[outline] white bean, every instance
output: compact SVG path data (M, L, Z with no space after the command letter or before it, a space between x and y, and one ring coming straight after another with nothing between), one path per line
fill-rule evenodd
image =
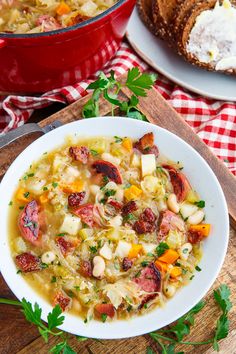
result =
M177 198L175 194L173 193L171 193L168 198L167 201L168 208L173 212L177 214L179 213L180 207L177 201Z
M164 291L165 295L169 298L173 297L176 291L176 287L173 285L170 284L164 287Z
M203 219L205 215L206 214L202 211L204 210L199 210L197 211L193 214L194 215L189 216L188 221L189 224L195 225L200 223Z
M48 264L52 263L56 258L56 256L53 252L49 251L47 252L46 252L42 255L42 259L41 257L43 263Z
M105 268L105 263L104 259L100 256L95 256L93 259L93 266L94 264L93 271L93 276L97 278L101 278L103 276Z
M190 243L186 243L184 244L180 247L179 252L178 250L181 259L183 260L187 260L191 251L192 251L192 244Z
M104 258L108 260L111 260L112 258L112 251L110 247L105 243L101 249L99 250L99 254Z

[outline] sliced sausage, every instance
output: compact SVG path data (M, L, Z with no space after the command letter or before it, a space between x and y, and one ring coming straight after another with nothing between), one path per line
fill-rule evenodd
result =
M158 147L154 144L154 137L153 132L145 134L141 139L140 137L139 141L134 144L134 148L135 148L141 152L143 154L154 154L157 158L159 155L159 151Z
M186 176L182 173L178 171L173 167L168 165L163 165L162 167L168 170L172 186L173 186L174 193L176 194L178 202L181 202L186 199L187 195L191 188L190 184Z
M94 215L93 210L94 212L94 205L89 203L80 206L74 209L73 210L72 212L76 215L80 217L82 221L90 227L91 227L95 226Z
M164 239L168 234L170 230L176 230L183 231L185 230L185 226L184 222L181 218L181 217L172 212L168 210L166 210L160 214L159 222L158 235L158 241L160 241Z
M119 213L121 209L123 204L114 199L109 199L106 204L105 206L105 210L106 214L111 215L109 216L114 216L118 214Z
M89 149L87 147L83 146L74 146L69 148L69 153L72 158L76 161L78 161L84 164L86 164L88 161L90 154Z
M20 215L19 222L19 227L22 237L34 245L38 245L39 243L39 208L37 202L33 200L27 204Z
M91 277L92 275L92 265L90 261L83 260L83 262L82 260L80 264L80 268L79 270L82 276L83 275L85 277Z
M122 268L124 271L128 271L132 266L133 265L133 261L128 258L129 257L124 257L122 263Z
M135 201L129 201L128 203L123 206L122 211L122 216L125 216L131 213L132 213L138 209L138 207Z
M53 299L53 306L59 305L62 311L64 311L69 310L72 304L72 300L63 290L59 290L55 295Z
M108 316L112 318L115 314L115 310L113 305L111 304L98 304L95 306L95 310L99 316L100 318L102 314L106 314Z
M106 176L111 180L118 184L122 184L122 177L118 168L113 164L107 161L102 160L98 160L94 162L92 166L96 171L97 173L101 173L102 175Z
M141 304L140 304L139 308L142 308L145 303L146 303L157 296L161 289L161 274L159 270L155 267L154 263L150 263L148 266L141 270L140 274L134 278L133 277L133 281L141 288L141 290L151 294L144 295L141 300Z
M73 250L75 249L75 244L67 240L63 237L57 237L56 239L56 243L58 246L63 256L65 256L69 253L74 251Z
M84 192L73 193L68 196L68 203L69 207L76 207L80 205L83 201L85 197L86 193L86 192L82 191Z
M25 273L30 272L38 271L42 269L41 267L41 263L40 258L34 255L29 252L26 252L16 256L15 260L18 267L21 271Z

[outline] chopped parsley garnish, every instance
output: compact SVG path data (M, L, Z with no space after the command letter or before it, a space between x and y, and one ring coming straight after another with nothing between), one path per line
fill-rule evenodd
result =
M30 192L26 192L23 194L25 198L28 198L30 194Z
M143 307L146 309L148 308L148 304L146 302Z
M199 272L202 270L199 266L196 266L195 269Z
M56 235L62 237L66 235L66 233L60 233Z
M34 175L34 173L30 173L29 175L28 173L28 177L33 177Z
M141 263L142 267L144 267L148 266L149 262L150 261L142 261Z
M115 143L120 143L124 140L123 139L117 136L114 136L115 139Z
M185 274L189 271L187 269L182 268L182 274Z
M91 252L94 254L97 252L97 247L95 246L91 246L89 247Z
M51 283L55 283L57 280L56 276L52 276L51 281Z
M73 292L70 290L69 290L67 294L68 294L69 297L73 298L75 296Z
M53 189L54 187L55 189L58 185L58 183L56 182L52 182Z
M103 323L106 322L107 316L107 314L103 313L101 315L101 319Z
M102 198L100 201L101 204L105 204L107 200L106 198Z
M127 310L129 313L132 309L132 306L129 304L127 308Z
M8 205L11 206L13 205L13 202L11 200Z
M107 176L103 176L103 183L106 184L109 182L109 178Z
M41 263L41 268L44 269L48 268L49 267L48 264L44 263Z
M86 317L84 320L84 323L87 323L88 321L88 319Z
M92 156L97 156L98 154L98 152L96 150L90 149L90 154L91 152Z
M164 169L160 166L157 166L156 168L157 172L159 172L164 173Z
M188 279L191 280L194 278L194 275L193 275Z
M74 286L74 288L78 291L80 291L80 286Z
M204 208L205 206L205 201L203 200L201 200L194 203L194 204L200 208Z
M149 252L147 254L148 257L155 257L155 255L153 253Z
M108 197L113 196L117 193L116 192L115 190L108 190L105 192L105 196Z
M18 269L20 270L17 270L16 274L21 274L22 272L22 270Z
M158 257L160 257L163 253L164 255L165 251L169 249L169 247L167 243L163 242L162 242L157 246L156 251Z
M97 245L98 243L98 248L101 248L102 246L102 240L98 240Z
M140 276L141 272L141 270L139 270L135 275L134 277L136 278Z
M123 217L123 221L126 222L136 220L136 217L131 213L128 214Z
M24 206L19 206L19 209L22 210L24 209Z
M43 191L47 191L48 189L48 187L44 186L43 189Z

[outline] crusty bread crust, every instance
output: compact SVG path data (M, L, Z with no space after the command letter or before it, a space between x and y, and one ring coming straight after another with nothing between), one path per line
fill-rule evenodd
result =
M158 34L155 27L152 15L152 0L137 0L137 7L140 17L144 23L152 33L158 36Z
M164 39L168 41L169 41L171 37L170 24L171 23L174 12L177 6L182 0L153 0L152 4L154 25L159 29L160 36Z

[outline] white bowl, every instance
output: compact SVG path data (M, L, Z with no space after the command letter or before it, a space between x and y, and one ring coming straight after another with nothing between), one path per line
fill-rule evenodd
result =
M16 267L11 256L8 238L8 214L9 208L8 204L18 183L19 179L33 161L38 159L45 151L49 151L63 143L66 136L72 133L82 137L89 136L128 136L136 139L148 132L153 132L155 136L155 141L161 152L173 160L184 162L184 171L192 185L206 202L206 222L212 225L211 235L204 241L204 253L200 265L203 271L197 272L190 284L180 289L172 299L168 301L164 308L158 308L147 314L126 320L103 323L94 320L85 324L80 317L65 313L65 322L60 328L65 331L81 336L105 339L110 339L130 337L144 334L156 330L173 322L192 308L207 292L216 278L222 266L227 249L229 230L228 212L226 202L218 180L208 165L195 150L182 140L166 130L152 124L127 118L105 117L77 121L63 126L42 136L23 151L12 164L5 175L0 186L0 208L1 212L0 219L1 230L0 247L1 252L0 263L0 268L3 276L8 285L18 299L25 298L32 303L37 302L43 310L42 316L45 321L47 314L52 308L49 303L42 299L34 289L29 286L22 276L16 274Z

